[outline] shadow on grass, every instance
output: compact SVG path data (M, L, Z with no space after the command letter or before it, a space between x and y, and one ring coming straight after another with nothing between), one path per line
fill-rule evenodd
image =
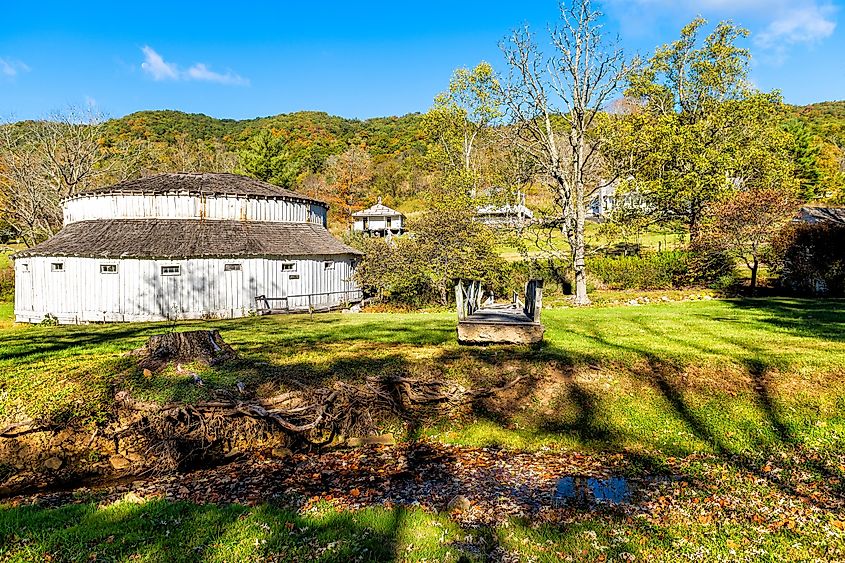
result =
M743 340L719 333L718 326L708 328L707 338L701 343L634 317L629 324L652 340L668 339L705 358L721 352L717 344L730 345L735 361L751 385L739 384L741 398L757 406L755 423L774 432L750 433L740 442L731 438L727 425L707 411L709 403L701 399L732 401L723 388L702 389L688 379L687 366L675 356L655 354L655 346L629 340L615 341L598 330L583 326L577 335L601 350L614 350L638 359L629 365L611 365L601 353L576 352L564 345L546 345L535 349L499 347L465 349L452 345L454 322L441 318L413 322L408 326L392 327L385 316L347 327L335 318L296 319L285 324L271 318L218 324L227 341L241 351L243 358L208 375L211 383L229 387L239 377L253 389L265 386L323 386L339 378L353 383L369 376L424 373L464 377L485 384L503 383L517 373L527 377L499 403L484 399L473 405L472 416L512 428L529 400L543 398L548 370L559 373L560 402L567 404L567 416L559 416L554 403L547 412L535 414L534 429L540 435L569 438L584 449L624 453L634 471L648 475L666 470L665 454L650 448L629 449L631 438L602 390L581 375L593 365L597 374L617 370L660 399L661 417L679 424L699 442L705 444L720 463L753 476L789 497L824 509L843 499L842 486L831 485L829 498L809 498L791 478L766 469L770 453L807 452L804 438L792 428L772 380L772 373L783 367L750 339ZM126 539L125 528L139 527L137 544L119 545L121 556L136 553L164 560L186 552L185 559L215 559L218 545L236 545L244 536L241 517L250 510L242 507L219 508L166 504L141 510L120 526L94 520L89 526L96 539L77 527L81 516L70 507L36 517L38 509L3 510L3 544L24 550L36 545L42 554L65 545L82 545L85 551L114 535ZM266 514L274 514L267 543L254 547L262 558L281 553L283 559L346 560L368 549L366 558L377 560L401 559L399 538L420 516L401 507L381 512L362 524L363 515L335 514L326 520L296 515L265 506ZM782 330L814 339L845 341L845 327L838 311L842 301L770 300L744 299L730 302L732 307L754 313L756 321L776 328L766 338ZM15 344L28 347L5 358L30 362L72 346L92 351L114 338L126 343L154 332L161 326L112 329L102 336L70 331L51 344L49 330ZM798 470L809 469L818 479L843 480L842 472L813 452L793 462ZM174 541L142 525L180 520L187 529L206 527ZM337 345L368 345L380 355L363 354L356 357L319 357ZM438 346L437 351L420 362L409 358L407 352L389 352L393 344L415 347ZM433 421L422 418L406 419L411 439ZM314 556L316 546L323 547L341 541L340 551ZM412 478L423 470L411 458L407 478ZM445 459L439 479L450 483L449 464ZM169 395L167 382L159 392L167 401L180 398L178 393ZM21 544L14 530L30 530L30 539ZM691 473L684 477L703 488L710 485ZM283 356L308 353L318 356L286 361ZM311 533L292 533L289 523L297 530L308 527ZM64 553L69 560L88 553ZM644 535L661 533L645 527ZM263 537L257 529L249 538Z
M759 314L763 323L769 324L779 329L814 338L835 341L845 341L845 299L813 299L791 298L745 298L726 301L738 309Z
M386 511L369 510L356 513L343 513L328 508L305 515L268 505L253 508L237 505L222 506L150 501L139 504L120 502L104 506L93 503L69 505L54 509L36 507L0 508L0 557L7 560L42 559L73 561L94 560L195 561L236 561L259 560L296 561L349 561L354 560L391 561L396 559L397 542L408 524L406 510L400 507ZM435 558L439 548L430 546Z

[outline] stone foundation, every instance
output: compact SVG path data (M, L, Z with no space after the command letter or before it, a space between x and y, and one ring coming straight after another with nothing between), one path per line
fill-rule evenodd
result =
M457 328L458 342L462 344L518 344L527 345L542 342L545 329L541 323L485 323L466 321L460 321Z

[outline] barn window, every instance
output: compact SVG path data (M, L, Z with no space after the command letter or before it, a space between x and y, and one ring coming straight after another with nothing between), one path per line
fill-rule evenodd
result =
M181 265L173 265L171 266L161 266L161 276L177 276L181 275Z
M335 268L335 262L333 261L325 261L324 264L324 270L334 270Z
M282 263L281 268L282 271L296 271L296 263L290 262L288 263Z
M241 271L242 267L241 264L238 264L233 263L229 264L225 264L224 267L224 271Z
M29 265L28 263L22 263L21 266L21 272L24 273L29 273L30 270Z
M291 275L287 278L290 280L296 280L300 279L300 276L298 275Z
M64 270L64 263L62 262L58 262L54 263L51 263L51 271L56 272L63 272Z
M117 264L100 264L100 274L116 274L118 271Z

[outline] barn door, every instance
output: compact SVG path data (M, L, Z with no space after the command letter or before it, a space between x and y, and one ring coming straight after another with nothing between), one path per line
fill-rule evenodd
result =
M243 300L243 265L240 263L228 263L224 264L223 281L225 287L226 307L229 315L233 317L241 316L243 308L246 306Z
M118 321L122 320L121 311L121 295L120 268L118 262L103 262L98 264L94 273L98 282L94 284L97 292L97 314L104 318L96 320L111 321Z

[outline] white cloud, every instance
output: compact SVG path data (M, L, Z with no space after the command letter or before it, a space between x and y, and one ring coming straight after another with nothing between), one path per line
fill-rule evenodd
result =
M755 35L755 44L765 48L782 47L784 43L789 44L814 44L832 35L836 27L836 23L833 18L835 10L831 5L821 6L810 3L809 5L787 9L776 17L765 30Z
M732 18L740 25L751 29L753 43L768 57L773 54L776 61L783 60L789 47L801 44L813 45L831 36L837 27L835 0L605 0L604 4L610 13L615 15L623 26L630 29L642 28L650 29L660 17L669 14L688 20L697 15L702 15L712 21Z
M184 71L179 68L177 64L165 61L162 56L149 46L145 46L141 49L146 59L141 65L142 70L148 74L156 81L171 80L186 80L211 82L228 85L249 85L249 80L231 71L220 73L212 70L205 63L197 63Z
M27 72L30 70L28 66L21 61L7 57L7 58L0 57L0 75L9 78L14 78L21 72Z
M154 80L158 81L170 79L176 80L180 77L175 64L166 62L155 50L148 46L143 46L142 51L146 59L141 65L142 70L152 76Z
M223 84L242 85L249 84L249 81L238 75L228 70L224 75L211 70L204 64L198 63L188 69L187 74L191 79L205 81L215 82Z

